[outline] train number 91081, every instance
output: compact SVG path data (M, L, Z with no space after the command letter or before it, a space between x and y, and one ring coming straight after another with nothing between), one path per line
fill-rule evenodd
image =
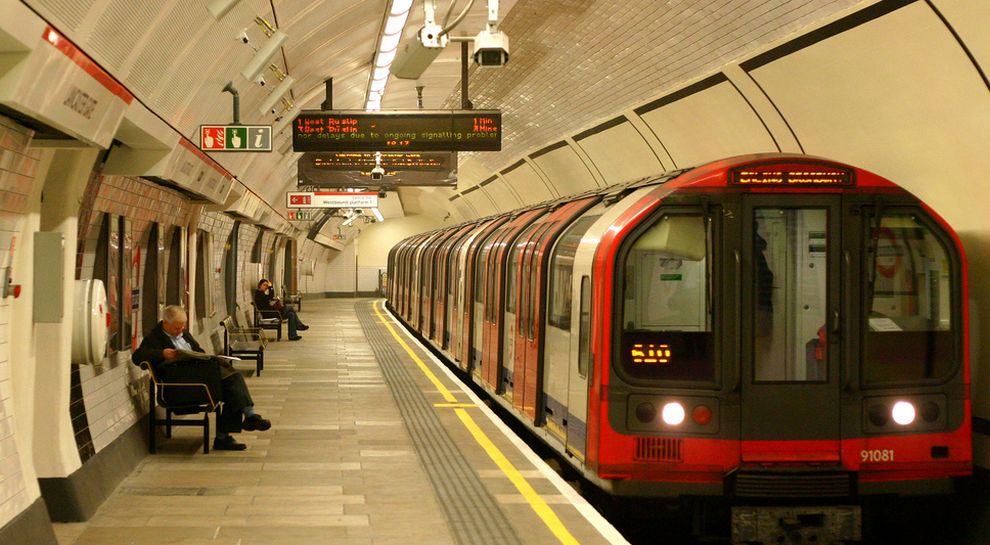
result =
M861 462L890 462L894 461L895 453L893 449L870 449L868 450L862 450L860 454L861 458Z

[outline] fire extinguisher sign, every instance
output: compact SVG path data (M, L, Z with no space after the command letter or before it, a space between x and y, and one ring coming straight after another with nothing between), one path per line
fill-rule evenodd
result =
M272 152L272 127L268 125L200 125L200 149L204 151L231 151L254 152Z

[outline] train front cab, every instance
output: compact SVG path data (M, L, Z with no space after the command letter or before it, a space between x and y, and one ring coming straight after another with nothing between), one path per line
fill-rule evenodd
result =
M595 468L603 486L619 495L728 497L736 506L782 499L815 504L858 504L865 496L951 493L951 478L971 473L970 413L964 256L957 238L923 203L885 180L864 171L823 163L766 166L767 171L805 170L811 187L749 187L725 182L745 170L720 164L697 170L659 187L624 213L603 238L595 258L592 317L604 317L593 327L595 366L589 397L588 467ZM859 516L856 508L826 517ZM836 179L834 186L810 182L814 179Z

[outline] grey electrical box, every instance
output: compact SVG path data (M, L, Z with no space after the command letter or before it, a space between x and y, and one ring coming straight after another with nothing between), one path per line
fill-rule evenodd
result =
M64 284L64 235L60 232L45 231L34 233L34 261L33 296L34 323L60 323L63 318Z

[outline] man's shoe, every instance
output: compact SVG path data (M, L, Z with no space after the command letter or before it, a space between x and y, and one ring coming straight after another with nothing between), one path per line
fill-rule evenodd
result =
M305 331L309 329L309 326L307 325L299 325L297 328L297 330L301 331Z
M221 438L215 438L213 442L213 449L216 450L241 451L247 448L245 444L237 442L233 437L228 435L227 437Z
M255 414L245 419L242 425L242 429L249 431L264 431L271 428L271 424L270 420L265 419L259 415Z
M302 337L297 335L298 336L290 337L287 339L290 341L296 341L302 339Z

